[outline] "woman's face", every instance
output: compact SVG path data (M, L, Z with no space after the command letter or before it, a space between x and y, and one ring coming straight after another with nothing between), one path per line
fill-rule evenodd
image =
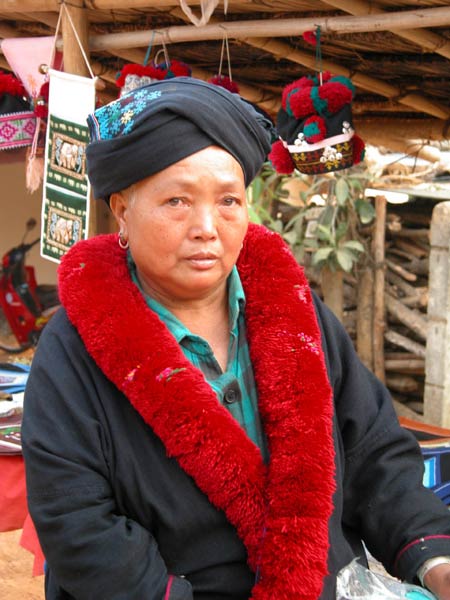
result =
M241 166L229 153L218 147L212 146L198 152L139 182L123 193L111 195L111 207L125 238L129 241L130 250L136 265L139 279L145 291L154 298L167 305L181 301L202 299L225 289L226 280L238 257L248 226L248 215L246 202L244 176Z

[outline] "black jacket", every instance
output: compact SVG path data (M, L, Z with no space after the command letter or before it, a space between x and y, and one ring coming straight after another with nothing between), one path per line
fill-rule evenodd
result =
M422 455L412 435L400 427L386 389L358 360L349 337L329 310L317 298L313 309L303 276L276 236L252 226L238 266L246 294L249 341L273 466L267 475L244 433L222 407L211 404L198 372L184 360L164 325L149 312L132 283L125 280L126 266L108 235L80 245L63 264L61 293L65 307L49 323L37 348L26 392L23 437L30 511L48 562L47 599L170 600L243 600L247 598L334 598L335 574L355 556L365 557L361 540L392 574L413 582L417 568L428 557L450 553L450 520L446 507L421 484L423 469ZM258 510L258 487L245 491L246 484L268 476L261 489L268 509L266 522ZM328 379L331 385L333 410L327 411ZM315 310L319 329L306 329L311 318ZM320 561L323 554L329 574L323 578ZM120 272L110 273L116 260L122 260ZM317 396L318 409L304 413ZM298 369L284 368L292 356ZM297 390L292 404L287 404L291 388ZM332 499L331 516L326 515L328 495ZM261 582L251 591L261 565ZM308 582L315 578L321 585L308 589ZM327 432L332 432L333 446L328 445ZM291 578L293 562L300 566Z

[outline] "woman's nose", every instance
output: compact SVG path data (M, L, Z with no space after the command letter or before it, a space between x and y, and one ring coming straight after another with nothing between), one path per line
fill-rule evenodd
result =
M191 227L191 234L196 238L208 239L215 238L217 235L215 210L208 208L202 208L204 209L194 211Z

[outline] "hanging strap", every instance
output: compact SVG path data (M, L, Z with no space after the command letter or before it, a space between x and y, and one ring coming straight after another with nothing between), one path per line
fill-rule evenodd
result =
M95 76L92 70L88 59L80 39L77 31L75 27L69 11L64 1L61 4L61 8L59 14L55 32L55 39L52 51L51 59L50 63L50 67L53 68L54 64L54 59L56 51L56 44L59 31L61 24L63 10L65 14L69 22L82 54L89 72L92 79L95 79Z
M222 42L220 62L218 74L220 78L222 75L222 68L224 53L225 49L226 49L228 68L228 75L231 82L232 80L231 64L230 55L228 37L228 35L226 31Z

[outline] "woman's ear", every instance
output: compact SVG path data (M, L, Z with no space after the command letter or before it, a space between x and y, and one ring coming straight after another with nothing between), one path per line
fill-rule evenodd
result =
M125 218L125 213L128 203L126 196L121 192L111 193L110 200L110 207L113 214L120 228L123 229L125 226L126 219Z

